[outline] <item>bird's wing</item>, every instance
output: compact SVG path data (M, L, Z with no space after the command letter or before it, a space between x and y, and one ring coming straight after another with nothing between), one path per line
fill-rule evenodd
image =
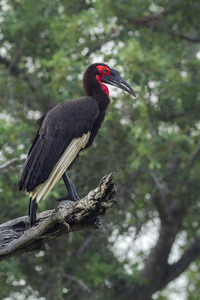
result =
M37 203L43 196L43 200L44 200L50 191L62 176L63 174L71 164L77 156L81 149L83 149L86 145L90 136L90 132L86 133L88 134L83 134L83 136L82 137L73 139L70 144L62 155L59 160L54 167L49 176L47 180L43 183L39 185L31 192L30 191L30 195L34 200L37 196Z
M19 189L23 189L30 193L33 197L37 197L37 202L42 196L46 196L65 171L72 163L79 153L87 144L93 125L99 114L99 108L95 99L91 97L85 97L77 99L63 102L57 105L47 113L34 140L23 168L19 182Z

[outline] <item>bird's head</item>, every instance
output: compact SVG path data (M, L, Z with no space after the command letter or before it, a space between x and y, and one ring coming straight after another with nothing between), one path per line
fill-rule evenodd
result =
M109 84L117 87L129 93L135 97L137 97L136 96L133 90L127 82L120 76L119 72L111 68L107 65L103 63L96 63L91 65L87 68L87 69L84 75L83 82L83 86L85 91L88 96L93 96L99 91L99 87L105 93L109 96L109 91L107 86L103 83Z

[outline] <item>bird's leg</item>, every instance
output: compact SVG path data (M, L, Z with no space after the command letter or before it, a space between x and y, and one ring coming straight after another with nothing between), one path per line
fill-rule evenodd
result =
M62 177L68 192L68 196L64 197L58 199L58 201L61 201L67 199L74 201L78 201L80 200L76 191L70 179L67 174L67 172L65 172Z

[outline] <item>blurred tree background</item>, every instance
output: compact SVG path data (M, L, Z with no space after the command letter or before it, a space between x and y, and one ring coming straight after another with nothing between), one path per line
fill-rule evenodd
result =
M102 231L87 230L61 237L44 246L43 250L12 258L0 264L0 299L46 299L50 300L79 299L133 299L149 300L183 299L198 300L200 291L200 262L198 258L200 254L200 182L200 146L199 142L200 114L200 4L194 0L118 0L114 1L86 0L69 1L65 0L0 0L0 165L17 157L12 164L0 170L0 223L27 214L29 197L17 190L19 173L37 128L35 121L54 104L84 95L81 82L83 74L88 65L94 62L104 62L117 69L137 93L136 99L116 89L111 89L112 104L108 108L106 119L92 147L81 155L79 161L70 172L70 176L75 185L80 197L96 186L103 175L116 171L115 182L117 189L118 206L109 211L105 217L101 217ZM59 182L46 201L40 203L38 211L56 207L55 199L65 194L64 184Z

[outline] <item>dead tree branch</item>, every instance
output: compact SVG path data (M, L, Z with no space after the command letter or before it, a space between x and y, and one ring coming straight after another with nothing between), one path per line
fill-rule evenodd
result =
M14 60L13 61L9 61L8 59L1 56L0 57L0 64L5 66L9 71L12 76L17 77L22 76L23 78L27 83L31 91L36 92L41 85L40 81L35 77L31 76L27 74L27 70L26 69L22 69L16 64Z
M40 249L44 243L61 235L62 234L89 228L98 229L100 226L100 222L97 216L105 214L106 210L111 207L116 203L116 192L113 181L114 174L112 173L103 177L98 187L95 189L89 192L89 194L79 201L75 203L71 201L61 201L58 205L56 209L47 211L37 214L36 226L34 227L28 228L29 224L29 220L28 216L21 217L7 222L1 225L0 226L0 261L4 260L9 257L35 250Z
M140 25L149 25L149 23L155 22L160 20L167 16L172 10L174 6L180 2L180 0L175 0L170 3L170 4L163 8L163 10L157 14L146 16L141 16L139 19L135 19L129 20L130 23Z
M194 165L196 161L199 157L200 153L200 145L198 145L194 153L190 159L188 163L188 169L191 169Z
M185 40L189 42L196 43L200 43L200 38L192 36L190 36L181 34L179 35L178 36L178 37Z
M178 261L175 263L169 266L163 279L161 283L160 289L161 288L162 288L172 281L185 271L191 263L195 261L200 255L200 237L196 237L196 238L185 251Z
M1 165L0 166L0 170L2 170L6 168L15 162L18 161L18 158L14 158L10 160Z

